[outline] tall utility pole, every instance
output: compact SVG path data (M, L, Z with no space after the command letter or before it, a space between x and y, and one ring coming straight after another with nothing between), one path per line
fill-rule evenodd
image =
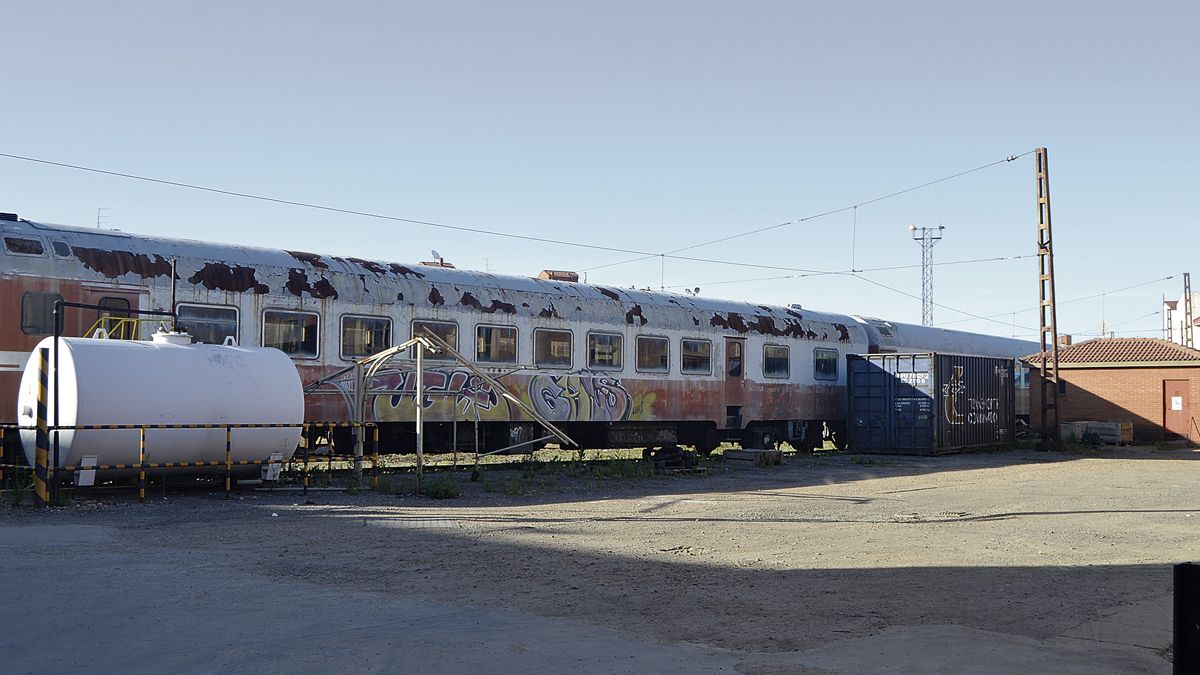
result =
M1056 319L1055 293L1048 164L1046 148L1038 148L1035 153L1037 188L1036 194L1039 274L1039 305L1041 350L1040 360L1041 438L1044 449L1058 446L1060 442L1060 415L1058 405L1059 384L1058 367L1058 337Z
M936 228L922 227L918 229L915 225L910 225L910 229L913 239L920 243L922 251L922 325L931 326L933 309L933 272L932 268L933 260L932 250L935 244L942 239L942 232L945 228L940 225Z
M1183 273L1184 287L1184 324L1181 332L1182 344L1190 348L1195 348L1194 341L1194 330L1195 316L1193 311L1192 294L1190 282L1190 273Z

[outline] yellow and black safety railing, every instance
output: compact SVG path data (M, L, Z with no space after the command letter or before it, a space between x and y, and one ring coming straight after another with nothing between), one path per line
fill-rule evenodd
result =
M233 493L233 467L285 465L290 466L296 461L295 453L288 459L245 460L233 458L233 430L238 429L267 429L290 428L301 429L305 439L301 461L303 488L306 493L309 486L310 449L313 445L313 432L324 431L330 448L327 460L327 473L332 483L333 461L354 461L358 472L364 458L371 461L371 488L377 488L379 481L379 424L338 421L289 423L201 423L50 425L46 423L45 382L43 378L40 388L37 424L33 427L8 424L0 425L0 445L6 432L14 430L37 430L34 475L34 490L37 503L42 506L50 504L57 486L56 474L86 471L137 471L139 499L144 502L148 470L225 467L224 484L226 499ZM59 432L81 430L138 430L138 462L89 465L84 464L57 466L49 460L51 435ZM176 462L148 462L147 430L225 429L225 459ZM332 432L340 428L354 428L371 429L371 455L336 455L332 450ZM5 469L18 470L28 468L22 464L0 462L0 480ZM47 357L44 353L42 359L43 366Z

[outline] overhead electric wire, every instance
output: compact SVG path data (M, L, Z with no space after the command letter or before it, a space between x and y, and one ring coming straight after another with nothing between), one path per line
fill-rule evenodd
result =
M100 174L207 192L310 209L427 226L476 234L483 234L536 242L570 246L621 253L659 255L639 250L516 234L401 217L298 201L223 189L84 166L0 152L1 157Z
M1080 297L1062 301L1057 301L1055 305L1062 305L1092 299L1142 287L1158 283L1175 278L1176 275L1171 275L1161 278L1113 290ZM1037 307L1027 307L1025 308L996 314L987 316L990 318L1005 316L1010 316L1014 314L1037 311ZM959 319L936 323L936 325L941 326L973 320L969 319Z
M579 271L590 271L637 262L659 256L668 257L677 257L677 253L760 233L852 210L857 214L857 208L902 195L992 167L1001 164L1011 162L1035 152L1034 149L1014 155L963 171L850 205L794 219L773 225L762 227L675 249L658 254L648 255L637 258L607 264L584 269ZM855 217L855 230L857 220Z
M704 282L689 284L679 284L667 286L665 288L687 288L698 285L705 285L709 286L782 280L804 278L827 275L847 275L859 272L891 271L896 270L921 268L922 264L913 264L861 269L812 272L801 274L733 280ZM1035 257L1038 254L1026 254L1028 255L1005 256L941 262L933 263L934 266L944 266L1013 260Z
M996 320L989 317L982 316L940 303L934 302L934 306L939 307L970 316L977 319L991 321L1009 328L1018 327L1028 330L1037 330L1027 326L1016 326L1013 324ZM885 289L914 299L921 300L921 296L913 294L907 292L881 283L856 273L849 275L877 286Z
M684 261L772 270L817 274L836 274L837 272L773 265L675 255L679 252L718 242L749 235L837 213L907 193L1005 162L1010 162L1034 151L1024 153L871 199L857 204L730 236L682 248L671 252L655 253L633 249L504 232L402 217L268 196L134 174L8 153L0 152L0 157L81 171L230 196L329 212L426 226L443 229L544 243L643 256L636 260L655 258L670 258ZM578 270L585 272L625 263L615 263Z

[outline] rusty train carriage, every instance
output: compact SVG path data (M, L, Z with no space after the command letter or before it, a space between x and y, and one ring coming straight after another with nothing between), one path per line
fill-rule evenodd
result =
M509 388L586 447L634 447L682 442L706 450L726 439L758 445L786 441L805 448L819 442L821 430L845 428L845 354L947 348L947 339L987 345L970 353L1026 354L1031 343L798 309L417 265L133 235L120 232L41 224L6 215L1 217L0 291L4 321L0 323L0 421L13 421L19 372L35 343L53 330L46 317L54 298L105 305L111 311L67 314L65 335L81 335L99 325L120 331L114 336L147 338L157 326L121 321L123 309L161 309L171 306L173 260L176 265L176 304L181 324L205 341L218 342L230 334L239 344L276 346L290 353L306 384L327 376L360 357L408 339L418 325L437 332L491 373L504 374ZM434 422L428 442L444 448L455 434L450 422L479 422L486 446L497 447L533 434L534 424L466 370L434 362L426 375L425 419ZM376 397L368 414L400 443L411 437L415 384L411 364L399 363L380 374L372 386L399 392ZM348 419L348 409L341 395L310 396L305 413L309 420Z

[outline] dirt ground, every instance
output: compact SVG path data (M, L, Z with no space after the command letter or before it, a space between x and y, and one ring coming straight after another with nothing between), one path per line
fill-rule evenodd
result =
M1013 451L926 458L843 455L792 458L774 468L716 461L707 475L604 479L551 472L486 471L479 483L458 476L462 497L446 500L379 494L244 492L229 502L214 494L172 494L140 506L127 495L41 512L25 507L0 509L0 563L8 573L0 624L19 627L0 640L17 671L81 671L103 666L137 670L246 670L505 671L823 673L924 672L1170 672L1171 564L1200 558L1200 451L1111 448L1077 455ZM47 633L85 643L56 657L31 646ZM121 642L141 634L158 660L134 663ZM188 647L199 634L224 655L203 658Z

